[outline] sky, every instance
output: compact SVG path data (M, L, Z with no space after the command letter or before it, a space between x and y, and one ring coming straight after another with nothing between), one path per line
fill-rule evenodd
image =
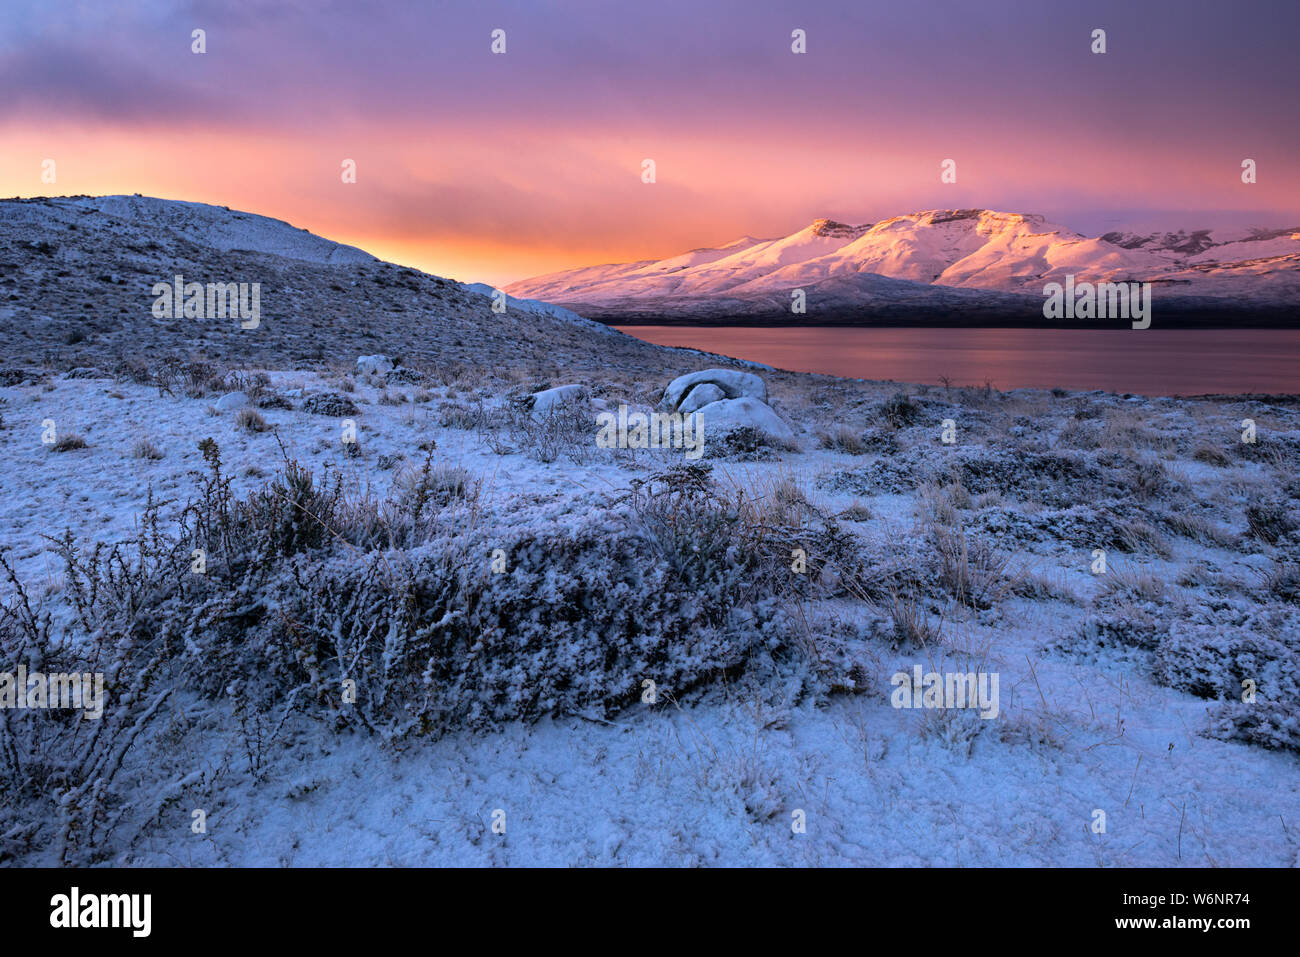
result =
M219 204L275 217L437 275L496 284L581 265L663 257L740 238L786 235L821 217L859 224L921 209L978 207L1039 214L1081 232L1231 225L1300 226L1300 3L1295 0L936 0L576 2L229 0L219 2L2 0L0 33L0 196L135 193ZM1257 163L1257 183L1241 183L1241 162ZM956 183L939 181L944 159L956 162ZM806 31L806 54L791 52L794 29ZM1092 53L1092 32L1106 30L1106 53ZM206 53L191 52L195 29L205 30ZM495 29L505 30L505 54L491 52ZM343 183L342 163L356 163L356 183ZM655 183L641 181L645 159L655 162ZM53 159L56 182L42 182L43 162Z

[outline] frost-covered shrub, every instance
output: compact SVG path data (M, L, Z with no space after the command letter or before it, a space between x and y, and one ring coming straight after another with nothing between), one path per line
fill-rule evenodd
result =
M338 418L353 416L359 413L357 405L350 399L338 393L319 393L308 397L302 404L302 410L309 413Z
M198 444L209 470L202 478L198 497L185 510L181 518L184 537L210 555L213 562L236 573L251 565L264 565L293 553L322 547L337 530L344 497L339 476L333 484L317 483L311 471L289 461L280 475L239 502L230 491L230 478L223 473L219 445L208 437Z
M819 433L818 438L820 447L846 453L852 455L861 455L867 452L868 448L863 439L862 431L855 429L843 424L839 424L829 431Z
M1209 699L1241 699L1244 680L1254 681L1259 698L1277 701L1295 701L1300 698L1300 617L1275 607L1244 615L1234 615L1229 609L1216 614L1214 622L1174 620L1154 651L1153 674L1160 683Z
M272 392L266 392L254 400L257 407L262 409L291 410L294 408L292 401L287 396Z
M1120 504L1113 502L1106 505L1077 505L1070 508L1027 512L1008 506L983 509L971 519L971 527L989 533L1004 542L1018 541L1031 544L1054 539L1077 546L1087 544L1089 548L1100 547L1128 553L1150 552L1162 556L1169 555L1168 542L1160 532L1145 521L1126 518L1117 512Z
M926 605L914 591L906 592L896 591L888 595L885 605L891 624L889 635L893 643L904 646L925 648L933 645L940 639L942 631L942 616L932 616Z
M990 723L982 718L976 710L964 708L922 710L920 717L921 736L925 740L934 741L961 758L969 758L976 740Z
M235 693L265 709L291 702L344 724L358 723L394 740L413 733L439 733L454 727L490 727L506 721L575 712L607 717L639 700L643 679L677 695L715 675L736 670L781 642L779 619L772 601L745 601L739 581L702 582L661 561L649 544L615 522L611 527L559 533L529 533L503 546L483 532L449 535L407 551L295 556L267 582L267 592L280 595L275 615L209 619L186 636L207 694ZM490 559L493 547L504 548L506 572L493 574ZM343 703L344 680L356 682L356 703Z
M897 393L881 403L878 411L881 417L894 429L901 429L915 424L919 419L921 410L919 405L912 401L905 393Z
M833 472L823 482L830 491L845 491L863 495L881 492L898 493L914 490L929 476L929 466L924 452L914 449L905 449L901 453L885 455L861 467Z
M1094 650L1106 648L1133 649L1144 651L1154 651L1162 635L1160 619L1136 607L1128 607L1117 613L1107 613L1090 616L1080 627L1077 633L1066 644L1077 650Z
M0 859L56 843L63 861L85 862L125 811L113 783L130 750L175 694L188 712L205 698L216 721L238 720L253 773L291 716L317 717L340 727L364 727L392 740L568 712L606 718L641 700L644 680L653 681L661 693L677 697L716 678L771 664L792 633L774 589L808 577L790 574L779 511L763 511L720 494L705 474L680 476L670 489L657 482L578 528L484 526L474 508L476 483L464 473L427 464L383 502L359 497L291 462L270 482L241 499L234 495L216 443L205 439L198 494L171 531L163 531L151 506L137 542L79 553L70 537L61 546L68 566L64 641L53 639L49 614L23 604L0 611L0 667L105 672L108 698L103 721L89 722L67 713L0 716Z
M732 580L748 582L751 588L776 594L806 594L810 587L859 570L858 542L796 494L779 486L762 495L752 490L720 489L711 477L712 465L694 463L673 466L652 475L648 480L633 480L629 500L636 518L635 527L652 542L660 558L689 579L710 582Z
M1282 600L1294 604L1300 604L1300 562L1285 562L1278 565L1269 572L1265 578L1264 583L1268 591Z
M0 862L40 849L52 849L55 859L66 864L92 863L95 848L127 810L114 784L130 749L162 711L171 694L175 647L151 625L151 611L175 590L180 571L189 564L158 529L156 507L150 501L137 541L114 546L99 545L83 555L68 536L58 546L66 566L66 588L72 618L54 626L52 611L34 601L1 555L0 564L11 586L12 602L0 606L0 671L14 677L22 667L28 675L60 676L60 706L0 709ZM65 681L75 678L77 692Z
M1245 514L1250 534L1268 544L1275 545L1286 535L1296 528L1296 524L1289 512L1286 503L1280 500L1258 500L1246 505Z
M490 416L481 398L473 405L457 401L444 401L440 403L437 412L437 421L441 427L469 430L483 429Z
M1287 750L1300 753L1300 710L1295 701L1273 701L1257 700L1253 705L1237 701L1224 703L1212 712L1206 735L1223 740L1238 741L1274 750Z
M180 676L175 685L233 705L239 714L272 728L297 711L370 728L390 738L576 711L605 717L639 700L643 679L677 695L711 678L743 669L784 642L785 623L768 583L762 546L771 530L754 528L702 478L692 490L641 490L634 505L614 505L602 523L573 530L491 529L475 520L476 482L459 470L427 466L401 483L387 502L356 498L289 461L280 475L242 500L233 495L215 442L201 443L208 469L174 537L154 529L149 572L123 594L112 563L73 580L71 596L86 607L85 629L101 627L104 607L129 608L130 627L165 650ZM192 574L190 557L196 547L205 550L206 571ZM355 681L356 701L345 701L345 681Z
M1202 608L1191 611L1191 617L1174 617L1169 609L1150 611L1132 604L1116 613L1092 616L1064 646L1075 653L1106 647L1137 651L1157 683L1210 700L1227 702L1213 714L1205 734L1275 748L1297 749L1300 690L1300 615L1290 606L1276 604L1262 608L1254 604L1223 602L1213 610ZM1251 681L1256 695L1253 704L1241 700Z
M796 448L789 442L775 437L760 429L750 426L742 426L732 429L720 436L709 440L706 451L710 458L724 458L742 461L759 461L777 458L780 451L791 451Z
M535 409L532 395L526 393L509 397L497 416L490 418L487 424L495 426L513 448L546 465L564 457L578 465L591 461L596 451L596 421L592 404L586 394L557 401L540 411Z
M930 542L937 555L940 580L955 600L976 609L986 609L1002 599L1010 588L1013 578L1009 571L1010 557L993 547L984 539L968 535L963 528L952 528L936 524L930 529Z
M419 385L425 384L429 379L427 375L416 370L407 368L399 364L387 374L387 381ZM399 361L396 356L393 361Z
M422 467L408 469L398 474L393 486L390 502L384 512L386 520L395 533L394 544L421 542L429 530L429 523L439 517L445 509L455 505L463 506L467 515L473 515L477 509L480 483L463 468L441 464L435 466L431 451Z
M752 575L757 564L755 553L744 547L740 512L720 495L711 478L711 466L694 464L674 467L655 474L647 480L633 480L629 499L634 517L634 527L659 563L669 568L684 581L702 588L731 587Z
M252 404L261 406L265 398L271 394L272 380L268 374L260 371L252 372L244 370L230 370L222 380L221 389L226 392L239 392L244 393Z
M908 447L896 454L885 456L856 469L837 472L829 481L830 488L863 494L873 492L897 493L912 490L928 482L940 485L960 484L974 496L997 493L1011 499L1031 500L1052 508L1069 508L1078 504L1082 488L1087 490L1089 501L1101 506L1107 499L1125 499L1131 495L1131 474L1121 469L1102 468L1086 453L992 451L976 446L941 451L924 447Z
M318 479L312 471L289 459L278 475L240 500L231 491L231 478L223 472L219 446L210 437L199 442L208 469L200 478L199 493L180 514L180 536L193 548L201 548L206 553L210 579L238 579L242 587L257 568L264 570L283 558L336 545L366 549L402 545L410 541L414 530L402 505L345 489L341 473Z
M1191 456L1194 460L1222 468L1228 467L1231 463L1231 459L1220 447L1205 443L1194 448Z
M1151 499L1160 498L1167 504L1182 490L1182 486L1171 477L1163 465L1158 460L1144 460L1127 462L1127 471L1130 478L1129 490L1140 499Z
M1083 454L1051 452L1037 453L981 452L964 455L951 466L950 475L971 493L977 495L995 491L1011 497L1035 500L1052 507L1067 508L1077 503L1081 487L1087 488L1098 498L1108 492L1114 493L1120 483L1110 479Z
M138 365L127 362L120 366L118 374L140 381L140 374L146 375L149 383L157 386L160 395L181 393L190 398L201 398L211 393L224 391L223 378L215 364L201 361L187 362L176 356L166 356L157 361L154 366L145 371Z
M716 455L726 455L739 457L750 456L760 452L768 446L767 436L760 430L751 426L743 426L730 430L713 443L710 452Z
M848 694L883 697L888 686L882 675L883 665L872 647L879 647L884 622L875 616L866 620L845 619L836 615L813 612L799 617L795 638L808 669L799 676L801 689L820 695Z
M84 449L88 447L84 438L76 433L68 432L61 435L51 447L52 451L57 452L63 452Z
M132 449L132 455L134 458L155 460L164 458L164 454L148 437L142 437L137 440Z
M182 366L182 380L186 396L193 398L200 398L218 391L222 390L222 378L219 370L215 364L201 361L192 361Z
M245 407L236 414L236 426L248 432L257 433L268 431L270 427L263 417L253 408Z

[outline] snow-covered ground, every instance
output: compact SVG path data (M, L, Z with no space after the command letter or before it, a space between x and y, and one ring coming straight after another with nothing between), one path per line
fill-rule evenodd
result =
M764 372L773 405L798 436L792 446L709 450L713 482L756 499L774 496L836 522L866 566L900 583L931 640L907 641L881 588L836 569L782 603L791 638L768 659L678 694L672 687L606 715L549 712L536 721L392 740L295 712L274 733L251 732L220 702L180 693L132 749L114 785L113 826L78 858L132 864L924 865L1295 866L1300 854L1300 770L1294 694L1300 638L1297 592L1285 574L1300 558L1294 517L1300 412L1281 403L1123 400L1109 395L926 389ZM19 578L70 629L62 566L48 538L65 534L85 545L129 539L150 495L170 520L192 497L207 466L198 441L211 436L239 496L255 491L292 459L379 498L425 463L464 470L479 487L480 521L501 536L600 526L633 484L682 459L676 452L585 452L563 444L553 461L506 431L468 425L481 398L490 415L507 400L508 382L477 375L444 380L432 372L374 380L329 372L268 370L256 432L216 406L221 387L193 397L126 380L45 375L1 388L0 543ZM922 669L995 672L999 681L997 717L892 706L892 675ZM1239 671L1258 675L1261 697L1284 705L1276 732L1248 742L1207 736ZM32 806L0 817L0 860L53 864L62 848ZM584 380L594 398L583 414L647 402L696 359L657 378ZM987 597L970 602L944 588L942 534L970 535L958 556ZM303 400L332 392L357 404L351 416L312 414ZM56 437L79 434L86 447L57 451L41 442L52 421ZM356 455L340 441L345 416L357 425ZM1240 442L1244 418L1257 425L1257 442ZM1095 549L1107 551L1106 572L1096 573ZM1203 678L1214 693L1188 693ZM949 419L957 441L940 438Z

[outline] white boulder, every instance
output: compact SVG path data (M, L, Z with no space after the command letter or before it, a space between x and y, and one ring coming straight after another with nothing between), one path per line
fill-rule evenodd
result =
M708 403L695 412L697 429L702 428L705 443L718 439L739 428L752 427L772 439L785 442L795 442L795 434L789 425L770 407L763 402L747 395L737 398L728 398Z
M718 386L712 383L706 382L696 385L687 393L678 406L677 411L688 413L696 411L707 404L727 398L726 393Z
M569 384L537 392L532 394L532 412L536 415L546 415L552 412L562 403L573 401L583 398L587 392L585 386L577 384Z
M394 366L392 359L385 355L375 354L376 355L360 356L357 360L357 371L362 374L385 375L393 370Z
M240 409L249 405L249 397L243 392L236 392L225 393L216 401L215 406L216 410L220 412L226 412Z
M671 411L679 410L683 398L696 387L702 384L711 384L721 390L725 397L731 399L747 397L766 403L767 391L762 379L751 373L725 369L709 369L680 376L670 382L664 392L662 403L664 407Z

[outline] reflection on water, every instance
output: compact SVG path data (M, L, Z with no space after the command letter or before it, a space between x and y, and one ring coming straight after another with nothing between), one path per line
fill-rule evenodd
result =
M1300 330L1123 330L848 328L809 327L755 328L737 327L619 326L622 331L657 344L695 348L791 370L877 380L938 384L946 375L953 385L983 385L986 380L1002 390L1024 387L1090 389L1153 395L1263 392L1300 394Z

